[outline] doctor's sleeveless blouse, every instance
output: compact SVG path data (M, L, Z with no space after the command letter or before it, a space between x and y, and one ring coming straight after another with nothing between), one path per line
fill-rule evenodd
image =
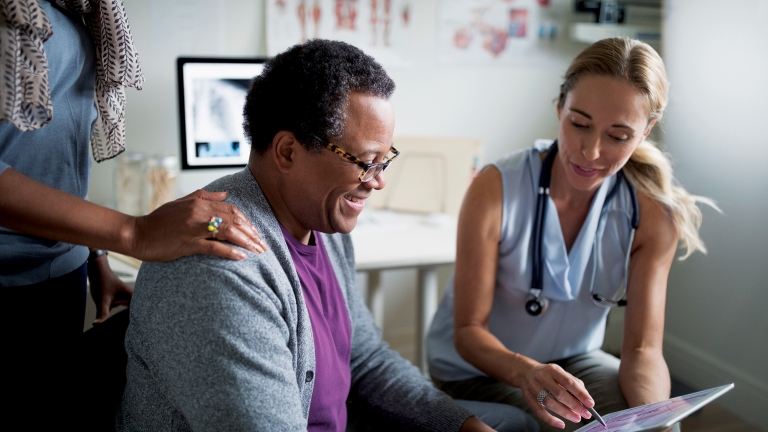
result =
M503 188L503 210L498 261L493 303L488 324L489 331L509 349L543 363L559 360L600 348L603 342L608 309L597 306L592 302L590 288L594 284L594 292L613 298L624 282L624 265L631 228L632 203L629 188L624 184L609 202L604 199L617 180L616 175L607 178L596 193L585 221L570 252L567 252L555 203L549 197L543 239L543 296L549 299L548 311L538 316L530 316L525 309L532 279L532 245L538 182L542 164L541 153L547 150L553 141L537 140L532 148L511 153L493 164L501 172ZM443 381L457 381L485 375L460 357L454 346L454 321L453 317L454 293L452 276L426 338L431 376Z

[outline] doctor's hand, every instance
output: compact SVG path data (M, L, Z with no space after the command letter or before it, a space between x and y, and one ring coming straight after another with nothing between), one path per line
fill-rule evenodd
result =
M227 241L256 253L263 253L268 248L248 218L234 205L222 202L227 196L227 192L210 192L198 190L189 195L163 205L148 215L135 218L129 240L131 252L127 254L144 261L169 261L183 256L197 254L207 254L235 260L245 259L245 253L221 241ZM213 217L222 219L214 235L208 230L209 222Z
M524 399L535 414L546 423L554 427L565 428L564 422L550 414L547 410L573 422L580 422L582 417L588 419L592 417L590 413L584 406L594 407L594 402L581 380L568 373L556 364L540 364L533 367L524 375L521 387ZM537 399L538 394L545 390L550 394L543 399L543 407Z

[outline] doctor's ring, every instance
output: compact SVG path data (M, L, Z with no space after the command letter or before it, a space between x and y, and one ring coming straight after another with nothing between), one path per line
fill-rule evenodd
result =
M216 239L216 235L219 231L219 227L222 222L222 218L213 216L209 221L208 224L207 229L210 234L212 239Z
M538 403L543 406L544 406L544 401L546 397L551 395L548 391L544 390L542 390L542 391L538 393L537 398Z

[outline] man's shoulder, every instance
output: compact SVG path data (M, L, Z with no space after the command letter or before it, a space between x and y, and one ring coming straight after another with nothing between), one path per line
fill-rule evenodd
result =
M154 282L158 283L181 279L193 279L203 283L207 279L225 276L240 277L259 274L271 266L266 254L257 254L236 246L232 245L246 254L246 258L238 261L215 256L202 254L185 256L172 261L164 262L144 262L140 268L137 283L150 285Z
M240 173L237 173L223 176L216 179L211 182L202 188L205 190L210 191L221 191L228 190L234 188L236 180L236 176Z
M159 263L143 263L136 281L136 293L132 302L137 308L149 304L169 303L176 304L185 304L185 308L196 305L202 308L208 308L249 298L260 299L267 299L280 309L292 291L289 278L272 252L268 251L263 254L256 254L242 249L247 255L246 259L236 261L209 255L195 255L183 257L173 261Z
M263 193L260 186L253 176L248 167L234 174L224 176L206 185L203 189L210 192L227 192L226 202L235 206L241 211L258 230L262 237L266 240L270 237L282 239L282 234L277 221L273 213L270 205Z

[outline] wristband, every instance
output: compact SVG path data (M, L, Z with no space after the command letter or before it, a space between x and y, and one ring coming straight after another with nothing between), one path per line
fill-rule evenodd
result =
M103 255L108 255L108 251L106 250L101 249L97 249L90 252L88 257L88 261L92 261Z

